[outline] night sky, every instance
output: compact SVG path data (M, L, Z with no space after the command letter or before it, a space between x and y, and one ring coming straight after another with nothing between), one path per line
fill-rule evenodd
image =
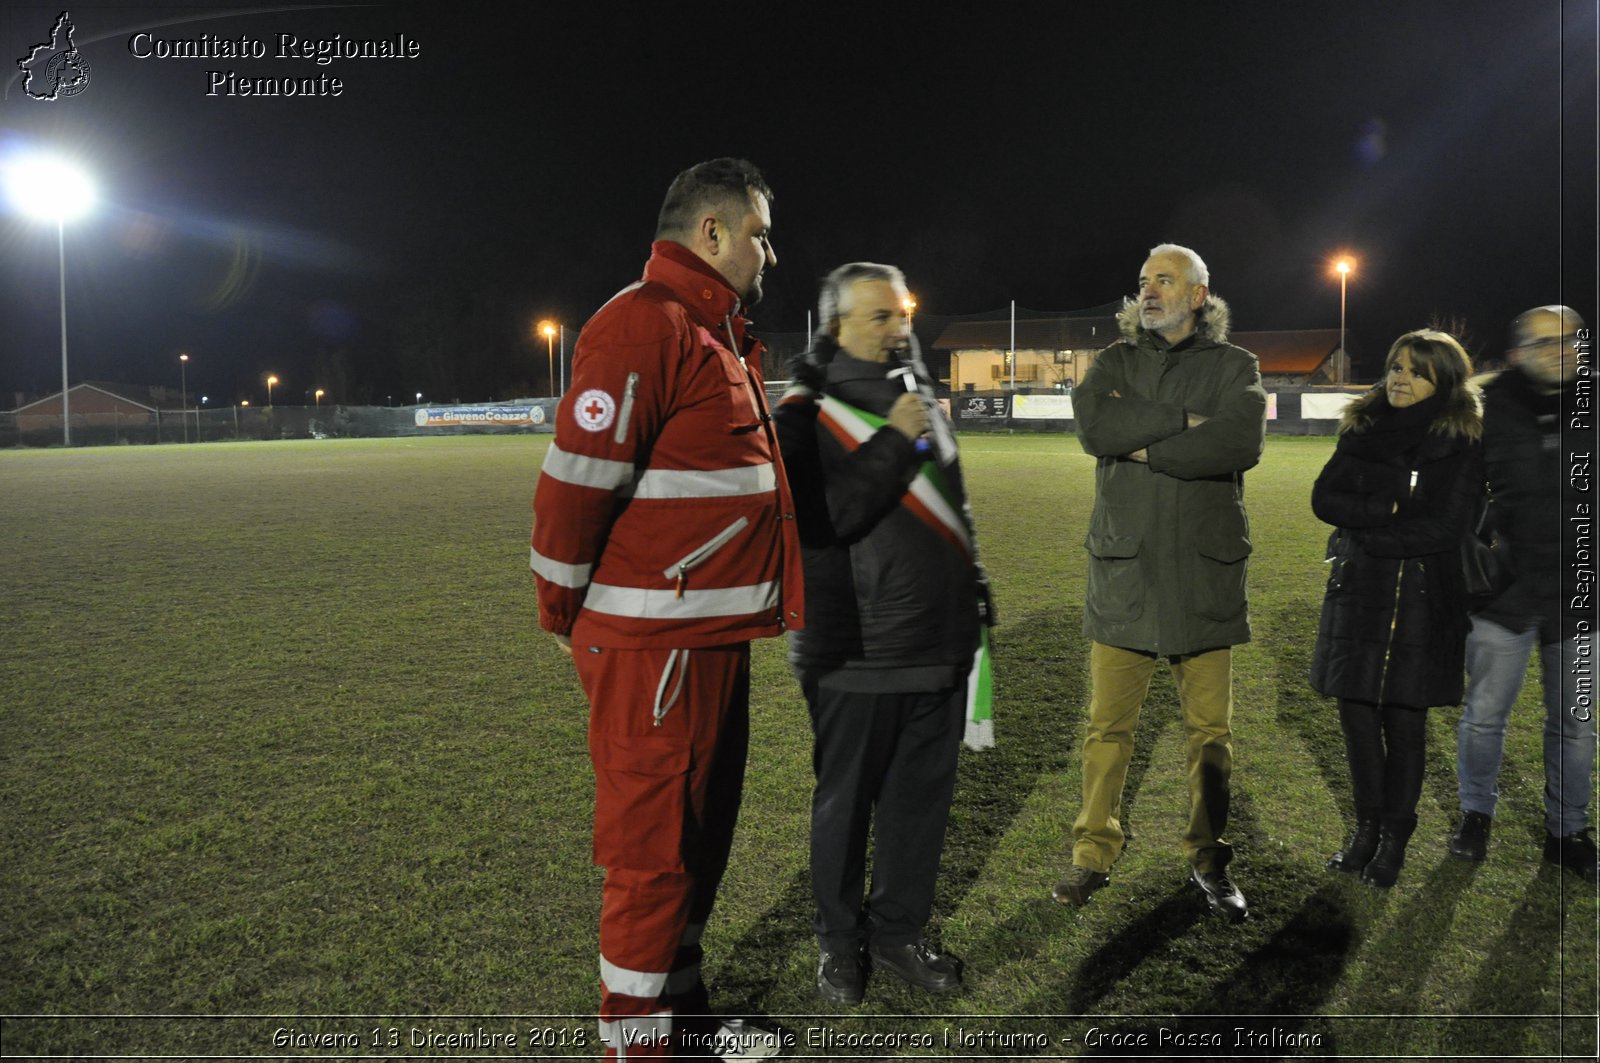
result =
M585 4L405 3L343 6L73 4L69 10L90 80L77 95L45 102L27 96L15 61L47 37L62 7L10 4L0 16L7 79L0 107L0 155L44 147L80 160L100 186L100 205L65 234L71 379L178 385L178 352L190 353L188 386L217 404L262 397L268 371L283 379L276 401L291 404L321 386L337 401L480 400L546 393L546 348L531 326L547 315L574 329L641 269L665 186L682 167L715 155L745 155L764 169L775 191L773 241L779 260L754 315L759 330L802 331L821 274L845 260L870 259L901 265L927 314L1084 309L1130 294L1147 248L1169 239L1198 249L1239 330L1338 327L1340 289L1328 265L1339 250L1358 258L1349 293L1349 348L1369 375L1398 333L1436 321L1457 326L1480 360L1502 352L1509 318L1532 305L1565 301L1593 321L1596 301L1596 3L1559 0L1012 4L961 5L958 17L920 5L835 13L828 5L690 5L597 1ZM0 218L0 410L60 387L56 232L7 210ZM278 59L278 36L416 41L416 59ZM341 78L340 96L208 96L211 70L249 78ZM259 40L265 58L136 58L129 46L139 32L161 41Z

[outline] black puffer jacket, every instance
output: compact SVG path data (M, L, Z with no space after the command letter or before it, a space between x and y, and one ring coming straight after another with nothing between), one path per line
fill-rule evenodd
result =
M1577 513L1574 483L1563 467L1561 408L1575 409L1577 377L1565 387L1566 395L1542 392L1525 373L1513 368L1480 380L1484 399L1484 459L1491 498L1492 520L1512 543L1517 578L1506 592L1478 614L1510 630L1521 631L1538 622L1541 644L1559 640L1563 610L1571 618L1592 616L1592 610L1578 609L1582 599L1561 595L1561 563L1562 513Z
M1463 690L1464 650L1468 624L1460 552L1462 539L1474 520L1483 491L1482 421L1476 389L1468 385L1401 410L1390 406L1381 385L1352 402L1345 415L1336 451L1315 483L1311 502L1318 518L1337 527L1328 543L1329 574L1312 665L1311 686L1324 695L1368 703L1422 707L1460 703Z
M920 454L901 432L885 424L848 449L822 409L823 398L830 396L882 419L906 388L902 381L885 375L899 366L853 359L820 334L805 355L789 367L797 383L773 415L799 521L807 600L807 626L790 634L790 660L804 674L834 674L829 682L861 690L938 690L954 684L968 669L977 646L981 609L989 613L986 581L975 557L975 541L953 434L944 427L942 453ZM933 461L954 505L948 510L965 528L966 552L901 502L925 460ZM927 395L931 395L925 371L914 353L909 361Z

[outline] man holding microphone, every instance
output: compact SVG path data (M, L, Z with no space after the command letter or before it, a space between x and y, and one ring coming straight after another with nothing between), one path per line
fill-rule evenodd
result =
M809 619L805 630L790 632L790 660L802 684L815 732L811 864L820 954L817 990L830 1003L856 1004L863 998L869 963L931 993L952 993L961 986L960 961L932 950L925 940L967 708L967 681L980 645L980 629L995 617L985 575L978 562L953 431L932 402L931 384L913 343L904 275L893 266L851 262L825 278L819 299L821 328L809 349L790 366L795 383L774 416L799 523ZM876 842L870 891L865 882L866 839L875 815Z

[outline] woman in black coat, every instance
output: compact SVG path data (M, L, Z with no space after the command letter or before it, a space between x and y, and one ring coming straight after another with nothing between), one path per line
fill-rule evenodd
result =
M1315 483L1311 500L1316 517L1336 527L1328 542L1330 570L1314 654L1311 684L1320 693L1338 698L1356 809L1356 828L1348 844L1328 862L1330 869L1360 874L1370 884L1387 887L1396 881L1415 822L1423 775L1426 707L1460 703L1463 691L1464 647L1469 624L1460 553L1462 540L1476 518L1483 491L1481 407L1467 355L1453 336L1421 329L1399 337L1388 353L1384 380L1346 408L1335 452Z

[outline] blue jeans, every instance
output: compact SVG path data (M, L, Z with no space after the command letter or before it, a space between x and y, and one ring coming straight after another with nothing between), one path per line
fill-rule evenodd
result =
M1544 741L1546 829L1554 836L1564 836L1587 828L1596 750L1596 727L1592 700L1595 635L1585 634L1586 648L1573 639L1539 645L1545 710ZM1463 714L1458 727L1458 758L1459 801L1462 809L1493 816L1498 796L1497 777L1501 764L1507 720L1521 688L1530 655L1538 643L1539 627L1516 633L1481 617L1473 617L1466 650L1468 681ZM1581 665L1585 681L1582 700L1574 672Z

